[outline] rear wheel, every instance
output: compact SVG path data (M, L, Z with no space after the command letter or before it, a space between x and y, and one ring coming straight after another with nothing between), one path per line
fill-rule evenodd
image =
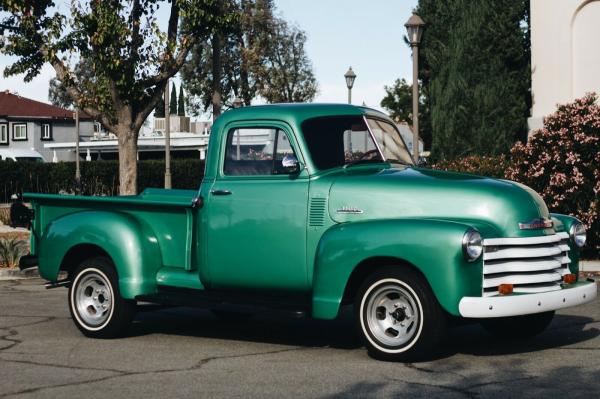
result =
M506 339L529 339L543 332L550 324L554 316L555 312L551 311L542 313L518 316L483 319L480 322L485 329L496 337Z
M129 325L134 315L136 306L134 301L123 299L119 291L117 275L111 260L105 257L96 257L82 262L74 273L71 285L69 289L69 306L72 317L76 325L85 336L96 338L111 338L122 334Z
M446 317L425 279L414 271L397 266L382 268L369 276L358 291L355 301L355 315L359 333L363 338L370 354L374 357L386 360L407 361L419 360L430 356L445 333Z

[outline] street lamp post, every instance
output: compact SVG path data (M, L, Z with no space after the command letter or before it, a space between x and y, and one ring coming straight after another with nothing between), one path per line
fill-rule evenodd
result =
M419 104L418 77L418 51L425 23L419 16L413 13L412 15L405 24L408 35L408 40L412 48L413 64L413 80L412 86L413 108L413 156L415 163L419 161L419 118L418 120Z
M168 78L165 87L164 97L165 109L165 166L164 185L165 189L171 189L172 187L171 165L170 140L170 118L169 95L169 80Z
M351 91L353 87L355 79L356 79L356 75L352 69L352 67L350 67L348 71L344 74L345 79L348 90L348 104L352 103Z
M348 90L348 104L352 104L352 98L351 93L356 77L356 75L352 69L351 65L348 70L344 75L345 79ZM352 144L352 132L350 132L348 138L348 145L350 153L354 152L353 151Z
M80 130L80 125L79 110L76 106L75 114L76 132L76 151L75 149L76 172L75 177L77 194L80 194L81 184L81 178L80 163L79 152Z

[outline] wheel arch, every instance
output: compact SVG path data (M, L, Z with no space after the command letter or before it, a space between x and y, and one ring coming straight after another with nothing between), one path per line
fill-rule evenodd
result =
M104 257L109 258L112 262L112 259L108 253L98 245L92 244L83 244L78 244L69 249L64 256L59 268L59 270L68 274L68 278L72 281L72 274L79 265L86 260L95 257Z
M122 296L127 299L132 299L139 295L154 293L156 289L156 273L162 263L161 251L153 231L134 217L124 213L104 211L82 211L63 216L49 223L42 236L39 252L39 268L41 276L51 281L56 281L60 270L70 271L85 259L100 255L110 258L115 267L119 281L119 288Z
M459 315L458 304L462 296L481 296L482 272L481 260L474 262L467 262L462 253L462 238L470 226L466 224L444 220L422 219L391 219L339 224L324 232L317 249L313 277L312 308L312 317L320 319L333 319L338 315L340 304L348 302L348 295L353 292L370 271L384 265L388 262L413 269L424 277L442 308L451 315Z
M342 305L352 303L355 295L361 285L369 275L386 266L394 266L411 269L419 275L429 284L426 277L419 268L404 259L387 256L377 256L365 259L358 264L352 271L345 288L341 303Z

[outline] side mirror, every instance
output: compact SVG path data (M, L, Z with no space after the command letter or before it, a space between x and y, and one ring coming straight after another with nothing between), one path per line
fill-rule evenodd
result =
M12 204L10 210L10 226L14 228L19 227L30 228L31 224L31 220L33 220L34 215L33 210L24 205L18 196L16 200L13 198L14 202Z
M282 162L282 168L285 173L290 174L296 174L300 172L301 170L300 163L296 157L292 154L286 154L281 162Z

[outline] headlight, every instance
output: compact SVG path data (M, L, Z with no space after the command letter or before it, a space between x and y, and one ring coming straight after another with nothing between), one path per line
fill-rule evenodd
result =
M571 227L569 233L570 233L570 237L573 243L579 248L584 247L586 240L586 230L584 226L581 222L575 222Z
M483 250L482 243L482 239L480 233L474 229L470 229L464 234L462 242L463 253L466 259L470 262L477 260L481 255Z

